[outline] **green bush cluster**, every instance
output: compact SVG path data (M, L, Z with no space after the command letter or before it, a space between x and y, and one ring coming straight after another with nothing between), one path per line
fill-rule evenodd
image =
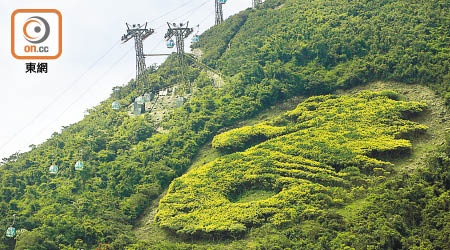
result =
M217 149L226 152L236 151L244 149L248 147L257 143L273 137L278 136L286 132L286 127L276 127L266 124L259 124L255 126L248 126L237 129L232 130L215 136L212 142L212 146Z
M350 97L326 96L313 97L298 105L296 109L285 114L275 121L285 123L290 128L288 133L268 140L244 151L227 155L190 172L172 182L167 195L161 200L156 218L160 226L175 232L180 235L201 237L208 236L237 237L245 233L250 228L267 222L280 226L290 222L314 218L329 208L342 205L349 200L351 187L360 183L351 183L355 179L349 168L355 167L363 173L355 173L363 181L376 169L384 169L387 173L392 164L369 157L372 153L383 151L396 151L410 148L412 143L399 137L408 133L426 130L425 126L403 119L404 112L418 113L426 106L416 102L401 102L390 99L387 93L364 92ZM286 129L276 129L264 123L229 131L215 137L214 142L219 141L230 148L237 148L248 139L259 133L273 136ZM249 190L272 190L276 195L265 199L247 202L236 202L233 196Z

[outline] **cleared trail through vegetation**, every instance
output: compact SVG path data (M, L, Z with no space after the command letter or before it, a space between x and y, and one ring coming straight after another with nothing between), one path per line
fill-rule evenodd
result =
M157 210L159 202L167 193L167 188L158 198L152 201L149 207L145 210L144 215L139 218L136 222L134 226L134 232L139 239L148 239L148 237L155 238L164 238L164 232L158 228L155 222L155 216L158 210Z
M188 54L186 54L187 58L191 60L194 63L198 65L204 70L205 70L208 76L213 82L215 87L219 88L224 86L225 84L225 80L224 82L223 75L218 70L214 70L214 69L201 62L201 60L203 53L200 48L197 48L192 51L192 55Z

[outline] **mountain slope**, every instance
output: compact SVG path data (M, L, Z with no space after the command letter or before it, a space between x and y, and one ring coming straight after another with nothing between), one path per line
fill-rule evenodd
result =
M133 81L116 89L109 99L91 110L83 120L66 128L29 152L4 159L0 171L0 223L6 231L12 215L17 214L16 227L21 230L16 243L17 249L72 249L85 248L122 249L137 241L131 230L132 225L152 200L158 197L174 178L181 176L188 168L199 149L223 128L231 126L240 120L247 119L276 103L292 96L301 95L327 94L337 89L346 88L376 80L394 80L410 83L415 82L429 85L442 96L449 99L449 6L449 1L379 0L374 1L364 0L353 1L337 0L267 0L260 9L243 11L203 34L197 46L204 52L203 62L226 76L225 87L216 90L207 73L193 64L182 71L172 56L158 68L148 68L144 89L153 90L186 81L197 87L189 102L166 116L160 124L166 133L158 133L149 114L139 117L129 117L124 110L114 111L109 107L114 99L126 107L138 96L142 94ZM2 235L0 249L11 249L16 242ZM50 175L47 169L53 162L62 168L57 176ZM72 167L81 157L86 164L85 170L78 172ZM322 226L312 222L304 226L312 234ZM268 236L267 240L254 247L272 245ZM276 231L263 226L259 230Z
M449 90L449 51L450 31L444 27L450 23L448 12L450 5L448 1L405 0L401 1L380 1L360 0L356 1L338 0L315 0L311 1L293 0L267 1L264 8L259 10L248 10L237 17L228 19L222 26L211 29L203 34L200 42L195 45L204 51L204 62L217 67L226 73L242 80L242 84L250 84L268 88L275 84L283 86L276 88L283 96L294 93L318 93L329 92L339 88L346 88L376 80L391 80L412 83L423 83L429 85L444 97ZM245 21L237 32L231 32L237 19ZM280 3L284 3L281 7L276 8Z
M198 237L202 235L238 236L244 234L249 228L268 223L280 226L295 221L299 222L304 218L314 219L318 215L333 207L340 206L347 201L354 199L351 187L363 187L365 182L370 182L367 176L377 172L379 176L391 171L391 164L368 157L379 152L395 153L411 149L410 141L400 139L403 135L427 130L425 126L399 119L406 114L412 114L422 111L425 106L415 102L407 103L391 101L388 97L397 98L394 93L388 92L384 95L369 92L349 97L323 96L309 98L295 109L270 122L232 130L216 136L213 141L213 147L219 149L234 147L227 144L237 145L263 138L267 141L242 151L224 156L187 174L171 183L167 196L161 200L156 220L160 226L175 232L180 235L192 235ZM266 199L246 201L241 198L251 191L271 193Z
M274 227L270 222L250 229L248 234L241 239L224 239L217 241L218 236L212 235L212 239L206 240L197 239L193 244L190 236L187 240L183 237L175 237L171 232L166 232L157 226L155 219L157 204L153 206L150 213L142 220L143 224L137 226L136 231L139 239L143 241L140 246L136 245L132 249L146 249L150 248L175 249L256 249L260 247L290 247L294 249L301 248L336 249L330 246L338 246L337 242L344 244L350 240L360 240L353 246L357 249L364 249L363 245L369 243L367 239L371 240L370 244L382 244L380 240L372 236L376 234L383 234L382 230L370 233L354 232L351 223L355 223L360 227L365 224L361 222L365 213L378 211L370 209L376 207L379 200L371 201L373 192L372 186L365 191L359 190L360 195L353 204L352 199L348 200L351 204L342 206L336 210L337 214L333 215L334 209L328 210L327 220L335 221L341 225L339 228L333 227L333 223L319 224L324 222L325 216L319 217L319 221L309 220L302 224L293 223L278 227ZM376 177L379 181L390 180L397 180L397 172L409 172L412 178L418 179L414 168L422 169L427 165L424 159L431 158L436 146L444 145L445 139L445 130L450 127L449 113L445 108L443 100L436 95L428 88L418 84L410 85L393 82L376 82L363 86L354 88L340 93L346 95L355 94L362 90L374 90L379 91L394 90L400 93L399 99L405 101L417 100L426 103L428 108L416 116L409 118L415 121L427 124L429 130L420 136L407 136L412 142L412 148L410 154L396 154L392 157L383 157L388 161L394 162L394 172L385 177ZM254 118L239 123L238 127L250 126L275 119L277 115L295 108L294 104L302 101L298 98L293 98L282 104L277 105L273 108L263 112ZM194 165L189 173L198 168L220 157L219 152L210 145L206 145L196 159ZM262 200L269 198L263 194L250 191L239 197L241 201L253 196L253 200ZM391 187L382 186L376 189L380 196L387 194ZM392 201L386 200L389 204L384 205L384 209L391 209ZM359 234L360 238L351 238L355 234ZM403 209L397 209L397 213L403 213ZM322 239L316 239L320 235ZM407 227L413 228L412 224ZM412 179L407 181L412 183ZM341 239L345 236L349 238Z

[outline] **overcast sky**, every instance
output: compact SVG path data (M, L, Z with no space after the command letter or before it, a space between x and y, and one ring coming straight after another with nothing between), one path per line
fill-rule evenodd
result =
M126 29L125 23L144 23L149 20L151 27L156 29L156 33L148 38L144 43L144 53L171 53L169 49L165 48L164 36L167 21L174 22L190 21L193 26L200 24L200 33L214 24L214 0L131 0L123 1L101 0L92 1L84 0L42 0L38 1L28 0L0 0L0 29L3 33L0 43L0 123L0 159L18 151L27 151L29 145L41 143L55 132L60 132L62 126L70 125L82 119L86 110L98 104L109 96L113 87L127 83L135 75L135 62L134 45L132 41L122 45L119 40ZM25 74L25 63L31 60L19 60L12 57L10 48L11 14L15 9L58 9L63 15L63 53L59 59L48 61L48 74ZM251 6L251 0L229 0L224 7L225 18ZM148 58L146 64L159 63L165 58Z

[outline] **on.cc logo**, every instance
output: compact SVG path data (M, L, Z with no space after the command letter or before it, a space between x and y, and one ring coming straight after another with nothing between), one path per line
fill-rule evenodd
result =
M17 59L36 60L46 60L59 58L62 52L62 17L60 12L55 9L18 9L13 12L11 16L11 55Z
M37 44L44 42L49 36L50 32L50 27L48 21L43 18L38 16L35 16L28 18L26 22L23 27L23 32L26 40L30 42L30 43Z

